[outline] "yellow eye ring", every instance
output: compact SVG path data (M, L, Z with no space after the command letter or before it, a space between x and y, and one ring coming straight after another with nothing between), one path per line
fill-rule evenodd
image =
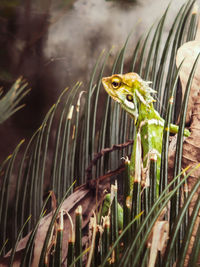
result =
M118 79L117 77L112 80L112 85L113 89L117 89L121 86L121 82L119 78Z
M126 99L131 102L133 101L133 96L129 94L126 96Z

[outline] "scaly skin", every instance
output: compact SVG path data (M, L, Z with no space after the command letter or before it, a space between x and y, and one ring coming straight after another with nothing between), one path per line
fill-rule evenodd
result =
M134 181L143 182L145 186L149 186L149 160L152 155L157 157L157 184L159 184L160 174L160 162L162 146L162 141L164 124L164 120L154 108L153 103L155 101L151 95L151 93L157 93L153 89L149 87L149 82L143 81L139 75L135 73L128 73L123 75L117 75L117 74L102 79L103 86L109 95L120 104L123 109L127 111L129 115L133 118L136 126L136 134L134 140L134 144L131 158L130 173L132 182ZM177 133L178 131L178 126L170 123L170 132ZM189 137L190 131L185 130L184 134Z

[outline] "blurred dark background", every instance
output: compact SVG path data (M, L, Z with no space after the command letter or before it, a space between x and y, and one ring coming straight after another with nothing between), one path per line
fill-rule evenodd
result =
M131 55L131 52L139 37L146 32L155 21L160 18L170 1L166 0L109 1L101 0L7 0L0 0L0 84L6 92L17 77L22 75L28 82L32 90L25 99L26 107L19 111L10 119L0 126L0 161L4 160L7 155L12 152L19 141L24 138L28 139L39 126L46 113L50 107L55 101L64 88L73 86L78 81L82 81L85 85L89 79L92 69L99 55L103 49L109 50L114 45L108 65L112 63L112 59L116 53L123 45L129 33L133 30L128 47L127 57ZM165 32L167 32L170 26L170 16L174 17L180 6L186 1L180 0L176 0L171 6L168 18L169 22Z

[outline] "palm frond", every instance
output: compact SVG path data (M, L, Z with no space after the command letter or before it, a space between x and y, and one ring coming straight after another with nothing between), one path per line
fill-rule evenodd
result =
M10 89L0 100L0 123L2 123L10 117L16 112L20 109L24 107L24 105L19 105L19 104L24 97L29 93L30 89L27 89L27 84L22 78L18 78L20 79L17 79Z
M112 102L108 96L101 92L101 79L104 74L106 64L109 59L110 52L100 55L94 68L88 86L77 83L72 89L65 89L56 102L50 109L41 125L24 148L19 166L16 166L16 160L21 149L22 141L17 147L11 156L1 165L1 172L3 179L1 190L0 215L1 219L0 226L3 231L0 237L0 243L3 248L4 254L12 247L12 256L11 261L13 261L16 247L18 241L23 229L23 236L33 229L31 237L27 245L21 266L27 262L27 255L32 255L34 237L41 218L44 193L50 190L54 192L59 204L54 214L45 240L40 259L40 266L43 266L51 233L62 203L66 196L66 192L71 194L74 185L72 181L76 180L79 186L87 181L86 170L95 154L105 148L117 144L122 144L134 137L134 123L118 105ZM163 41L163 31L169 7L156 25L152 26L145 38L140 38L134 49L127 70L136 71L144 78L151 79L158 94L157 110L166 118L166 126L170 123L171 118L175 112L168 102L169 98L174 95L178 85L178 72L175 62L175 56L180 45L187 40L194 38L197 24L197 15L191 13L194 1L188 0L180 9L172 25L167 38ZM145 191L144 204L140 207L141 201L140 187L136 188L138 197L134 203L138 203L132 211L133 220L127 219L124 231L118 238L116 219L114 229L116 234L113 240L114 244L112 249L119 249L122 237L135 230L136 234L133 241L129 239L120 258L116 258L123 267L130 263L136 267L140 259L145 258L141 265L145 265L149 258L149 249L145 250L149 235L158 217L161 212L183 184L189 174L178 183L174 182L180 174L180 167L177 162L176 179L167 187L167 171L168 143L169 135L166 131L163 140L162 167L160 189L160 197L155 199L155 183ZM180 212L176 214L171 223L172 227L171 233L177 236L179 232L175 232L175 225L180 228L184 226L187 230L182 239L188 244L199 206L199 200L194 210L191 219L185 224L184 217L189 207L189 201L199 186L199 181L188 196ZM92 177L96 178L110 170L114 170L119 167L121 157L131 154L131 145L125 150L118 150L108 153L93 165ZM5 97L0 102L0 111L2 102L2 122L9 116L18 109L18 103L28 91L24 92L25 84L20 85L22 80L18 80ZM129 43L129 36L115 59L111 73L127 71L124 62L126 50ZM9 185L12 178L16 174L15 167L17 172L15 196L12 204L9 198L10 190ZM110 243L106 243L106 247L100 256L102 266L106 265L111 252L106 251ZM173 242L169 243L165 258L170 261L171 252L178 243L178 238L174 238ZM181 253L185 254L186 249L181 246L177 251L174 260L182 264L180 257ZM197 260L198 249L193 248L191 255ZM24 224L25 219L31 214L33 219ZM115 202L112 213L116 215L117 211ZM108 232L102 238L108 241ZM193 71L188 82L188 87L192 79ZM199 248L199 241L195 240L196 247ZM162 50L160 44L164 41L165 45ZM169 192L169 188L174 183L174 188ZM9 242L4 246L6 239L9 238ZM14 215L9 211L14 208ZM144 216L141 209L146 209ZM8 222L13 221L12 228ZM150 169L155 170L153 163ZM182 105L186 108L187 101ZM182 146L178 144L177 151ZM133 251L135 255L133 260L132 255ZM193 265L195 260L190 259ZM183 119L182 125L184 125L184 114ZM196 236L199 237L199 230ZM9 102L11 98L13 102Z

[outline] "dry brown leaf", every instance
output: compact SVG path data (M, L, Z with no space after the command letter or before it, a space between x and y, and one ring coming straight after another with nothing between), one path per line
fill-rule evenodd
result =
M192 117L190 131L191 129L191 136L185 140L183 147L183 151L182 164L183 168L189 165L189 164L192 166L196 166L200 161L200 130L199 132L200 126L200 92L199 92L195 100L193 109L192 110ZM189 247L185 264L186 267L187 265L190 253L191 253L195 235L197 231L200 226L200 212L199 210L199 215L197 219L193 230L192 237ZM188 181L188 189L190 192L195 183L196 183L200 176L200 169L196 169L189 178ZM197 198L200 193L200 187L197 192L192 199L189 211L190 215L196 202ZM199 255L199 262L200 260L200 253Z
M96 201L96 197L93 189L89 189L87 185L83 185L76 191L67 198L63 203L61 209L69 213L74 222L74 214L77 207L81 204L83 211L83 220L82 227L84 228L89 221L93 211L99 203ZM40 255L48 228L52 217L52 212L44 217L41 221L36 235L34 251L33 256L32 266L38 266ZM67 247L69 235L71 231L71 226L70 221L66 213L64 216L64 221L63 244L63 260L66 256L68 247ZM15 256L14 267L18 267L20 264L21 256L23 255L23 251L26 245L30 232L25 238L21 239L17 247L17 251ZM9 259L10 253L8 253L4 258L0 260L0 267L8 266ZM103 195L100 201L103 199Z
M182 163L182 167L183 169L190 165L191 167L195 167L198 163L200 163L200 113L200 92L199 92L194 101L192 112L190 129L191 133L190 137L184 139L183 148ZM176 140L176 136L170 145L169 152L169 179L170 181L173 177L173 168L175 153L175 146L174 144ZM197 168L197 169L193 171L191 175L188 179L188 190L191 191L191 190L199 177L200 177L200 168ZM192 202L190 213L191 214L192 209L194 205L194 202ZM200 193L200 188L199 191Z
M189 138L185 138L183 145L182 164L183 169L189 165L193 167L200 163L200 75L199 77L200 69L200 62L199 60L197 67L192 84L189 100L186 118L186 124L190 123L190 128L191 134ZM195 60L197 56L200 52L200 24L199 24L197 36L197 40L186 43L179 48L176 60L178 66L182 61L184 59L183 65L180 72L180 77L182 88L182 95L184 95L188 78L193 65ZM173 177L173 168L175 152L175 147L172 142L169 148L169 179L171 180ZM198 216L196 221L191 240L187 254L186 260L184 266L188 266L188 262L189 256L191 252L194 240L198 227L200 227L200 221ZM188 186L187 190L191 191L198 178L200 177L200 169L196 169L191 175L188 179ZM199 193L200 193L200 187L198 191L194 196L191 202L189 212L191 216L191 214ZM199 258L200 261L200 255Z
M92 210L94 210L96 206L96 202L95 195L91 192L92 191L85 186L84 186L69 196L64 202L62 206L62 208L64 211L69 213L74 223L74 217L76 208L80 205L82 206L83 218L82 228L86 227L85 226L88 222L92 214ZM66 256L68 247L67 247L71 225L70 221L67 215L67 213L64 217L64 222L63 243L63 260ZM34 260L32 266L37 266L38 264L42 246L43 244L43 240L41 240L42 242L40 247L38 247L37 240L36 241L37 247L38 248L34 250ZM40 234L43 229L39 229L38 234L38 238ZM44 238L46 234L46 230L44 233L42 231Z
M71 225L74 221L75 213L76 208L81 204L83 212L82 220L82 228L84 228L88 223L92 214L103 200L106 191L110 189L110 180L118 174L124 171L124 163L119 168L114 171L111 171L97 179L89 179L88 183L85 184L77 188L75 192L70 195L63 203L61 209L65 212L64 219L63 244L63 250L62 254L63 260L67 257L68 244L68 239L71 238ZM32 266L38 266L39 259L46 234L52 217L52 212L42 219L39 225L35 240L35 245L33 255ZM20 266L20 261L23 255L23 251L26 246L26 244L31 233L30 232L27 236L20 240L17 247L13 266L16 267ZM114 146L110 149L105 149L97 156L98 158L105 153L118 149L122 149L133 142L132 141L116 146ZM0 259L0 267L4 267L8 266L10 258L10 251L7 255ZM55 210L56 204L56 200L53 195L52 205L52 209ZM88 236L84 236L82 240L83 245L88 242ZM96 158L94 163L93 161L87 172L91 171L93 165L96 161Z
M182 88L182 98L184 97L184 93L185 91L188 78L191 71L196 58L200 52L200 21L199 19L195 40L191 41L184 44L179 48L177 53L176 62L177 66L179 66L182 62L184 60L180 73L180 77ZM200 60L197 65L197 68L194 77L191 89L189 101L187 110L186 121L186 125L190 122L194 101L199 91L200 85L200 80L199 76L200 70ZM195 2L193 13L197 13L198 11L198 6Z
M155 265L156 260L158 251L164 252L166 247L166 243L169 237L169 222L167 221L157 221L153 227L151 244L147 244L151 247L150 252L150 258L149 260L148 267L154 267Z
M200 52L200 41L193 41L183 44L178 50L177 56L176 59L176 63L178 67L181 63L183 60L183 62L180 73L180 77L182 88L182 97L183 99L186 87L186 86L188 79L194 63L197 57ZM194 101L199 91L200 85L199 72L200 74L200 60L197 65L196 71L194 77L192 84L189 100L188 105L186 119L186 123L187 125L190 121L192 113L192 109L194 104Z

